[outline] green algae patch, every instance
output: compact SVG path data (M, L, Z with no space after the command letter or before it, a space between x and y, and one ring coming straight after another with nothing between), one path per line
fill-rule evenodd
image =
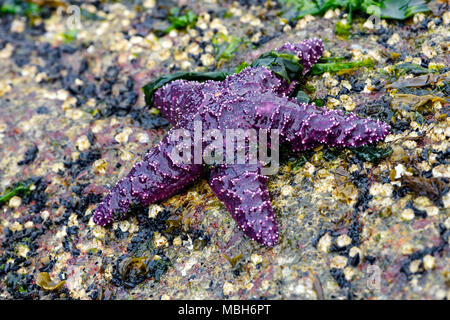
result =
M179 7L174 7L170 9L168 18L169 22L170 20L171 26L165 30L165 34L167 34L171 31L176 29L178 30L182 30L187 28L188 27L194 27L197 21L198 17L192 10L186 9L182 14Z
M365 60L353 62L338 62L322 63L318 63L313 66L310 72L313 75L320 75L326 73L324 72L335 73L339 72L344 71L350 71L358 68L365 67L373 67L374 63L372 59L365 59Z
M421 75L431 73L435 71L425 68L417 64L409 62L405 62L407 63L402 63L395 66L395 69L400 71L404 73L410 73L414 75Z
M375 15L382 18L401 20L403 20L417 13L430 11L427 5L429 0L371 0L287 0L281 0L281 1L291 16L293 11L296 20L304 17L307 15L324 15L328 10L341 9L348 13L347 20L350 22L355 13L361 12L370 15Z
M392 148L388 147L384 148L378 148L373 146L365 145L367 146L363 146L354 148L350 148L350 149L357 157L358 158L364 161L376 163L380 161L382 159L388 156L393 152Z
M243 39L235 36L234 35L228 36L222 33L217 33L212 39L211 41L214 46L215 50L216 62L219 67L223 62L232 59L235 53L245 42Z
M263 54L254 61L251 65L251 67L265 67L267 68L282 78L290 82L293 80L298 79L302 76L303 68L300 58L290 53L271 51Z

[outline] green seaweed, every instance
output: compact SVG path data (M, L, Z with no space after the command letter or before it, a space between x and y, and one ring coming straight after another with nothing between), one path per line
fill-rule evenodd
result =
M240 38L233 35L229 36L225 35L222 33L217 33L211 40L215 48L215 53L217 64L222 60L227 61L231 59L234 55L234 53L246 42Z
M386 0L382 1L368 0L362 0L361 3L361 10L366 13L370 14L369 7L374 6L379 7L380 15L381 18L395 19L399 20L403 20L417 13L430 11L427 4L431 0Z
M336 34L341 36L346 37L349 35L350 35L350 24L348 23L344 23L340 21L339 20L336 24L335 28L335 32Z
M78 32L76 29L72 29L60 34L63 43L66 44L68 44L74 41L77 37Z
M373 60L369 58L361 61L351 62L340 62L320 63L316 63L312 68L310 72L313 75L320 75L326 72L336 73L342 70L353 69L363 67L371 67L375 66Z
M198 17L194 12L188 9L184 10L184 14L181 14L180 8L176 7L174 7L170 9L168 18L171 23L171 26L166 29L165 32L166 34L175 29L180 30L186 29L188 27L194 27L197 21Z
M247 67L250 66L245 60L244 62L243 62L235 69L235 73L239 73Z
M168 269L168 268L171 264L170 260L160 259L156 260L152 259L150 263L148 265L150 275L154 275L155 281L158 282L160 281L161 277Z
M318 108L320 108L324 106L325 104L324 100L322 99L317 99L313 100L313 104L314 102Z
M338 156L342 153L343 149L344 148L331 147L327 147L323 152L323 158L327 161L332 161L338 158Z
M407 63L403 63L395 66L396 71L397 70L401 70L399 76L403 75L405 73L410 73L414 75L422 75L432 73L433 71L416 64L408 62Z
M37 4L25 1L13 0L4 0L6 1L2 1L2 3L0 7L0 15L4 15L9 14L13 15L34 16L38 16L41 11L41 7Z
M301 59L291 53L270 51L271 52L264 53L254 61L251 65L251 67L265 67L289 82L296 79L300 79L302 77L303 67L301 63Z
M358 158L363 161L375 163L379 162L382 158L384 158L388 156L392 153L393 149L389 147L383 148L379 148L374 146L368 145L364 145L366 146L362 146L353 148L349 148L356 156Z
M348 13L347 21L351 23L354 13L363 13L369 15L377 15L383 18L401 20L403 20L419 12L426 12L430 10L426 4L431 0L278 0L284 5L286 14L293 16L295 20L305 17L307 15L323 15L329 10L338 8Z

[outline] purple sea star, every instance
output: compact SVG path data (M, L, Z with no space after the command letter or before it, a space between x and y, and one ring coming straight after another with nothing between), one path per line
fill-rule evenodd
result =
M281 142L289 142L295 151L313 148L321 144L342 147L354 147L374 142L381 139L388 134L388 126L382 122L359 118L354 114L337 110L319 109L313 104L300 104L294 99L288 97L290 88L286 82L264 67L253 68L249 67L239 73L228 76L224 81L207 81L202 83L193 81L177 80L169 83L157 90L154 96L154 104L173 125L172 131L179 127L194 133L194 121L201 121L203 125L202 130L217 129L223 132L227 129L258 129L279 130ZM94 213L94 221L100 225L106 225L115 220L124 218L131 206L137 204L146 205L169 197L202 175L204 167L200 164L181 164L174 161L171 155L176 143L170 140L170 132L162 140L160 144L149 152L144 159L133 167L128 175L123 178L113 187ZM262 163L255 164L225 164L217 165L210 169L209 184L211 188L226 207L243 232L252 239L269 247L273 246L278 238L278 229L266 185L267 178L261 174ZM293 52L299 57L306 74L320 57L323 51L322 42L318 39L310 39L297 44L286 44L277 50Z

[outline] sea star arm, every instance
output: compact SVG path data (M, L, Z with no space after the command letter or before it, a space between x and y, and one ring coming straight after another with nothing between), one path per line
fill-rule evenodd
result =
M296 105L286 104L279 108L282 116L280 123L277 125L281 127L286 140L292 144L294 151L313 148L320 144L337 147L355 147L378 141L385 137L389 132L389 126L381 121L358 117L355 113L350 113L346 114L343 110L330 110L326 108L317 108L315 104L300 104Z
M210 187L224 204L236 222L246 235L260 243L270 247L276 243L278 236L278 230L276 220L270 202L269 194L266 185L267 177L260 174L261 168L261 164L224 164L214 168L211 172L209 183Z
M294 54L299 57L304 68L303 71L303 75L310 71L312 67L319 59L322 55L324 50L323 44L321 40L317 38L310 38L312 39L307 39L299 43L291 44L293 43L285 43L284 45L277 49L277 51L285 51L290 52Z
M256 109L256 127L262 128L275 129L279 130L281 140L286 141L291 143L294 151L304 150L313 148L321 144L338 147L355 147L378 141L385 137L389 132L389 126L381 121L361 118L353 113L346 113L341 110L330 110L326 108L317 108L315 104L299 104L293 99L283 96L277 96L267 93L259 95L258 107Z
M105 225L117 220L123 219L133 205L147 205L166 198L177 192L200 176L202 172L202 165L194 164L183 164L173 160L172 152L176 145L170 138L170 131L163 139L159 145L151 150L145 157L144 160L136 164L127 175L123 178L112 188L108 194L97 208L94 214L94 222L100 225Z

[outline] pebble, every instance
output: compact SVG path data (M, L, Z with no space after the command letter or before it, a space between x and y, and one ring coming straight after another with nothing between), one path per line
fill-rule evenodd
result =
M126 232L129 230L130 226L130 222L126 220L121 220L123 221L120 221L118 225L119 225L120 230L125 233Z
M432 47L424 43L422 46L421 52L428 58L430 59L436 56L437 53L436 52Z
M319 251L326 253L328 252L331 245L332 239L329 233L327 233L321 237L318 243L318 247Z
M450 178L450 166L443 164L441 165L435 166L432 171L433 177L435 177L440 178L438 177L446 178Z
M358 253L359 255L359 257L362 258L362 254L361 249L355 246L351 248L349 252L349 256L352 258L356 256Z
M233 293L235 289L234 290L234 286L233 284L229 282L225 282L223 286L223 291L224 295L229 295Z
M7 43L3 49L1 50L0 51L0 59L9 59L12 55L14 50L14 46L10 43Z
M347 80L342 80L340 84L341 84L341 86L349 90L353 89L352 88L352 87L351 83Z
M228 31L226 27L224 26L219 18L215 18L211 21L210 26L210 28L213 29L217 29L218 31L219 32L225 35L228 35Z
M450 207L450 192L447 192L446 195L443 196L442 199L444 205L444 209L445 207L446 209ZM448 229L450 229L449 227Z
M356 105L353 101L350 96L344 94L340 96L340 99L342 103L344 108L348 111L352 111L355 109Z
M17 246L16 247L16 251L17 255L21 257L26 258L28 253L30 250L26 245L22 244L21 244Z
M445 220L444 224L447 229L450 229L450 217L449 217Z
M131 161L133 159L133 155L132 153L125 150L122 150L121 148L120 153L120 159L123 161Z
M419 271L420 264L423 262L420 260L413 260L410 264L409 269L411 273L415 273Z
M258 264L262 263L262 259L261 255L256 254L252 254L250 259L251 261L254 265L258 265Z
M192 63L189 61L183 61L180 66L183 70L187 70L192 68Z
M388 39L387 43L388 45L393 46L399 42L401 41L401 39L399 35L397 34L399 33L395 33Z
M294 188L288 185L282 187L281 194L284 196L288 196L292 195L293 191L294 193Z
M443 21L445 25L446 25L450 24L450 11L446 11L443 15Z
M420 210L425 210L429 207L432 206L431 201L427 198L429 197L422 196L418 196L420 197L416 197L413 202L415 207Z
M163 210L163 208L161 206L157 205L152 205L149 207L148 216L150 218L156 218L157 214Z
M128 139L130 135L131 135L133 131L131 128L127 127L125 128L124 128L122 132L118 133L114 138L117 142L121 143L125 143L128 142Z
M153 238L153 244L155 248L166 247L168 247L169 244L167 238L162 235L158 232L155 232Z
M94 172L102 174L105 174L108 167L108 162L104 159L97 159L93 164Z
M295 30L300 30L306 28L310 21L316 20L315 19L314 17L310 15L306 15L305 17L297 21L295 28Z
M365 86L362 92L365 93L369 94L375 89L372 85L372 81L371 79L367 79L365 82Z
M29 221L25 223L24 226L26 229L30 229L30 228L34 227L34 225L33 221Z
M405 243L401 248L401 251L402 255L409 255L413 253L414 251L414 250L413 246L409 243Z
M334 9L331 9L327 10L323 17L325 19L331 19L340 15L340 11L339 9L333 10Z
M78 226L79 224L78 225L77 215L74 213L73 213L69 216L68 223L68 227Z
M20 206L22 202L21 198L17 196L13 196L9 201L9 207L16 209Z
M434 269L435 265L435 258L431 255L427 255L423 257L423 262L425 270L430 270Z
M330 97L327 101L327 108L332 109L333 109L341 104L341 103L338 99L332 98Z
M417 146L417 142L412 140L407 140L402 143L403 147L404 147L408 149L415 149Z
M49 211L45 210L41 212L41 217L44 221L48 219L50 215Z
M394 179L400 179L402 175L403 176L406 172L406 169L403 164L397 164L399 165L395 166L394 171L395 169L395 174Z
M143 6L148 9L155 7L156 3L156 0L146 0L143 2Z
M57 162L52 165L51 170L56 173L61 170L62 171L64 171L64 164L61 162Z
M349 267L344 268L343 272L344 272L345 279L348 281L351 281L353 278L355 274L355 272L354 268L353 268L349 266Z
M385 197L392 197L393 187L391 184L387 183L383 184L376 182L371 187L369 193L374 196Z
M338 255L338 256L333 257L330 264L330 268L332 268L343 269L347 264L347 258L343 256Z
M363 28L370 30L373 30L374 28L374 24L373 24L371 19L367 19L365 23L363 24Z
M78 109L68 108L70 109L66 109L65 116L70 119L74 120L78 120L82 118L84 116L84 112L82 110Z
M21 33L25 31L26 25L25 27L25 22L21 20L15 19L11 24L10 31L12 32Z
M137 139L139 143L141 143L145 144L150 142L150 141L149 137L147 133L138 133L136 136Z
M339 246L337 247L345 247L351 244L352 239L347 235L346 234L342 234L344 235L340 235L336 240L336 244Z
M201 55L200 59L202 63L202 65L207 66L211 66L214 62L215 61L214 56L208 53Z
M96 238L100 239L104 238L106 233L106 229L96 224L93 230L93 234Z
M19 223L16 220L15 222L10 225L9 224L9 229L12 231L19 231L23 230L23 226Z
M402 219L409 221L413 219L414 219L415 215L412 209L408 208L406 209L404 209L401 214Z
M331 88L338 85L339 83L339 81L331 76L330 74L326 72L326 73L323 74L323 76L325 79L325 81L324 82L327 88Z
M85 135L81 136L76 140L76 145L79 151L85 151L89 149L91 145L91 144L87 136Z

